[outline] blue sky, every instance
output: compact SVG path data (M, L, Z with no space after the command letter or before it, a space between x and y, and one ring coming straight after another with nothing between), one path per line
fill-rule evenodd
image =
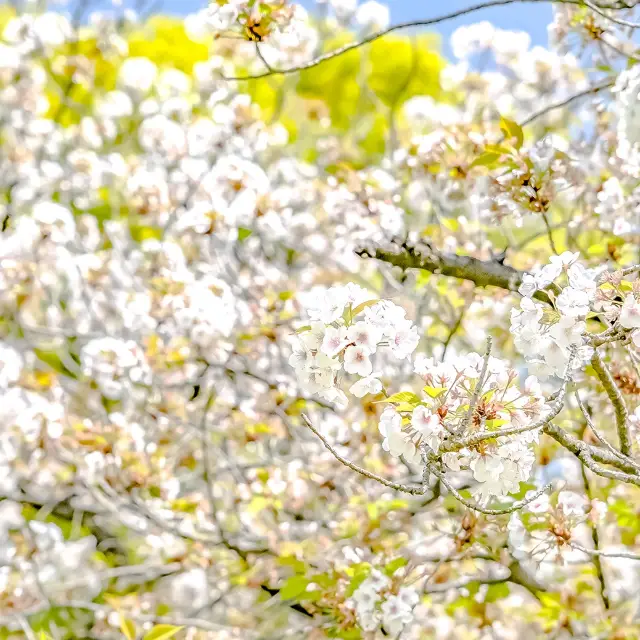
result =
M500 6L482 10L435 26L429 30L441 34L444 54L451 55L447 39L458 26L484 20L488 20L497 26L506 29L523 30L529 32L533 44L547 45L546 25L551 21L552 14L551 3L534 2L536 3L517 2L511 5ZM478 0L388 0L386 4L390 7L393 22L430 18L476 4ZM182 15L196 11L207 5L207 0L164 0L160 11L175 14ZM302 4L309 8L315 6L314 0L301 0Z

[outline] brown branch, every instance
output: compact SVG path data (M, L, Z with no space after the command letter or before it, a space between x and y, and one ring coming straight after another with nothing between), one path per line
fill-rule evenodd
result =
M595 448L562 429L551 421L543 427L543 432L551 437L572 453L592 471L597 475L628 484L632 484L640 487L640 476L632 472L628 473L624 471L608 469L598 462L621 468L623 462L605 450Z
M591 363L614 408L616 424L619 440L620 450L625 456L629 456L632 452L631 441L627 422L628 412L625 402L609 370L603 361L599 353L595 350L591 360Z
M399 251L381 248L365 249L355 252L361 257L375 258L406 270L411 269L418 269L441 275L467 280L473 282L480 287L492 286L516 292L521 283L525 273L514 268L497 261L483 261L473 257L442 253L429 246L423 245L416 247L404 245L398 247ZM543 291L538 291L534 294L534 298L549 303L549 296Z
M581 399L577 390L576 389L575 395L578 405L589 428L603 446L626 465L626 470L632 469L630 471L640 472L640 465L631 458L624 455L609 443L604 436L595 425Z

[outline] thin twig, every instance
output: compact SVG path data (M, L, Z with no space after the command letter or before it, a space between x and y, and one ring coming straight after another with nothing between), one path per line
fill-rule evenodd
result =
M475 511L488 515L502 515L511 513L520 509L537 499L544 493L551 488L551 484L546 485L532 496L530 498L516 502L510 506L500 509L493 509L482 507L475 502L464 497L459 492L446 478L444 473L433 466L430 466L430 471L440 479L444 485L455 498L465 506Z
M433 18L403 22L391 26L385 29L375 32L364 38L355 42L349 43L312 59L302 64L282 69L270 68L266 71L255 75L235 76L221 76L227 80L239 81L257 79L275 75L285 75L295 73L315 67L327 61L375 41L391 33L408 28L430 26L454 19L472 13L488 8L513 4L518 2L525 3L541 3L545 2L580 5L583 0L489 0L439 16Z
M629 552L611 552L594 549L589 549L577 543L569 542L570 546L576 549L592 556L596 556L608 558L622 558L631 560L640 561L640 554L636 554Z
M486 378L487 371L492 349L492 339L489 335L486 340L487 345L485 353L483 357L483 364L481 369L479 378L477 382L470 401L468 410L464 420L458 433L462 433L468 429L471 423L476 406L483 386Z
M576 389L575 395L578 405L589 428L604 447L608 450L615 456L640 472L640 464L636 463L633 459L623 454L610 444L595 425L581 399L577 390Z
M395 483L362 468L340 455L314 426L305 414L301 414L303 419L312 432L321 440L324 445L337 460L352 470L385 486L407 493L414 495L423 495L430 489L427 486L419 487Z
M519 124L524 127L530 124L539 118L554 110L567 106L577 100L588 95L597 93L613 86L615 81L613 80L608 80L597 85L591 86L558 102L549 105L532 114Z
M606 13L600 8L596 5L592 4L589 0L583 0L584 4L590 9L601 16L610 21L616 24L623 26L629 27L634 29L640 27L640 23L631 22L626 20L621 19L610 15Z

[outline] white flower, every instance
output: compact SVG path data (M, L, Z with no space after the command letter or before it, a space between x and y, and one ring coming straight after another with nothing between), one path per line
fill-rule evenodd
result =
M562 271L562 265L558 262L545 265L534 273L536 285L538 289L543 289L556 279Z
M209 6L203 13L206 21L214 31L224 31L229 29L234 24L238 17L243 4L246 0L232 0L222 5L215 2L209 4Z
M382 382L374 375L372 375L361 379L352 385L349 390L355 397L361 398L368 394L378 394L382 389Z
M20 504L11 500L5 499L0 502L0 540L2 540L2 544L7 544L6 538L8 531L18 529L22 527L24 523L24 518L22 515L22 510Z
M413 410L411 420L411 425L425 440L428 445L432 450L437 451L443 431L438 415L432 413L427 407L420 405Z
M389 452L392 456L397 457L403 456L409 462L419 463L421 459L420 453L417 449L406 433L402 431L402 418L393 407L387 407L381 416L379 424L379 431L385 437L382 445L384 450Z
M580 258L580 253L576 252L564 251L560 256L552 255L549 259L550 263L555 266L560 266L561 271L570 266Z
M420 599L418 592L414 588L408 587L401 587L398 592L398 599L406 605L412 608L417 605Z
M535 275L526 273L522 278L522 282L518 290L521 295L527 297L531 297L538 290L538 286Z
M347 330L343 326L336 328L332 326L328 326L325 331L321 346L321 351L331 357L335 356L346 347L349 342L347 338Z
M356 346L362 346L367 348L372 353L376 352L377 344L382 339L382 331L377 327L365 321L361 321L355 323L347 329L346 335L349 342L355 343Z
M373 366L369 358L371 351L365 347L357 346L349 346L344 353L344 368L347 373L357 374L363 377L369 376L372 372Z
M125 60L121 66L118 73L118 82L124 89L134 93L147 93L152 87L157 75L157 66L150 60L143 57L132 57Z
M455 30L451 37L451 46L455 57L459 59L463 59L490 47L493 41L495 33L495 29L493 25L487 21L482 21L477 23L460 27Z
M382 605L382 618L385 629L393 638L397 637L402 631L406 625L411 623L413 619L412 607L409 605L398 596L390 595Z
M345 20L349 18L353 15L356 10L357 6L357 0L329 0L329 3L339 20Z
M594 269L588 270L580 263L576 262L570 266L567 272L569 283L573 289L587 292L591 295L593 295L597 286L596 279L597 281L598 270Z
M389 340L392 352L399 359L408 358L416 348L420 339L415 326L410 321L406 320L389 336Z
M557 309L563 314L572 317L586 316L589 311L591 301L593 296L589 292L571 287L566 287L557 298L556 303Z
M316 350L320 348L324 343L326 327L323 322L313 322L309 331L306 331L300 334L300 338L303 344L307 349ZM327 354L328 355L335 355L333 354Z
M548 512L550 507L550 501L549 496L545 493L543 493L534 500L527 504L526 508L529 512L537 514L543 514ZM529 499L537 492L533 491L530 491L525 494L525 500Z
M20 378L21 372L24 364L23 359L19 352L13 348L0 342L0 390L6 390L9 386Z
M66 208L56 203L50 202L40 202L33 206L33 217L40 226L42 232L47 234L54 243L63 244L69 242L74 238L76 231L75 221L71 212Z
M308 295L309 303L307 306L307 313L312 320L317 320L327 324L334 322L341 317L345 307L348 303L348 292L343 286L334 286L327 290L319 289L312 290Z
M618 116L618 125L617 129L619 144L617 152L618 156L624 159L629 159L640 141L638 132L640 128L640 71L635 65L629 69L622 71L618 76L613 91L618 94L615 112Z
M358 25L365 31L383 30L388 27L390 20L390 15L388 7L373 0L369 0L358 7L355 15L355 19Z
M454 452L449 452L442 455L442 459L445 465L452 471L460 471L461 469L460 459L458 454Z
M504 470L504 465L502 459L497 456L487 455L485 456L480 456L471 461L471 468L475 479L481 483L494 481L498 479L500 475Z
M372 589L376 592L379 592L389 587L391 581L386 575L379 571L375 569L373 569L370 574L362 584L361 586L365 586Z
M293 351L288 360L289 365L298 371L304 371L312 361L312 354L302 343L298 343L294 348Z
M560 507L565 515L570 516L581 516L586 514L587 506L584 497L572 491L561 491L558 496L558 507Z
M526 378L524 385L524 389L527 394L534 396L542 396L542 389L539 381L535 375L531 375Z
M406 311L401 307L387 300L382 300L374 305L364 308L365 322L381 330L384 337L391 338L395 336L397 329L411 323L405 319Z
M83 371L86 376L95 380L102 394L106 397L114 400L121 399L131 388L133 383L149 384L150 380L150 372L143 353L139 346L133 341L125 341L117 338L105 337L89 341L81 350L80 357Z
M334 386L335 380L335 372L341 368L341 363L336 359L329 358L326 354L319 352L316 355L311 357L301 373L303 384L307 386L312 393L324 391Z
M631 293L626 296L620 312L619 321L622 327L629 329L635 329L640 328L640 304L632 293Z

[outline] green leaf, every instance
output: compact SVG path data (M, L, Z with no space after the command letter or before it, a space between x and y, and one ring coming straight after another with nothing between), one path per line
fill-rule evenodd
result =
M143 640L167 640L175 636L184 627L165 624L160 624L155 626L144 636Z
M485 603L492 603L508 597L509 593L509 586L505 583L499 583L490 585L485 596Z
M373 299L375 300L370 300L362 303L355 307L352 311L352 317L356 316L366 308L370 306L374 305L380 301L377 299Z
M238 229L238 239L241 243L243 241L250 236L253 232L251 229L241 227L239 228Z
M306 566L304 562L298 559L292 555L288 555L280 557L278 563L283 566L289 566L297 573L304 573L306 570Z
M130 233L132 238L135 242L142 243L143 241L151 239L156 240L161 240L163 235L163 229L159 227L131 224L130 227Z
M416 407L421 401L419 397L415 394L411 392L399 392L383 400L379 401L379 403L408 403Z
M353 574L347 589L347 596L351 596L368 576L371 570L371 566L367 563L359 563L361 564L354 565L347 570L348 574L352 572Z
M136 630L135 625L132 620L127 618L121 613L119 614L120 620L120 628L124 636L129 640L135 640L136 636Z
M495 168L502 154L494 152L484 152L473 161L470 166L471 168L479 166L483 166L489 168Z
M424 392L428 394L431 398L435 398L439 397L439 396L448 389L445 387L441 387L425 386L423 389Z
M493 430L491 429L496 429L508 423L509 421L505 419L494 419L490 420L486 420L485 425L488 429Z
M540 592L537 594L539 600L544 607L552 609L561 609L560 595L556 593L550 593Z
M541 320L541 324L552 325L560 321L561 315L559 312L554 309L549 307L544 307L543 312Z
M408 561L403 557L399 557L386 564L384 568L384 572L389 576L393 575L398 569L406 565Z
M512 155L513 151L507 147L499 145L488 144L484 147L484 151L487 152L497 153L503 155Z
M513 145L516 149L520 149L524 141L524 134L522 128L514 121L501 116L500 127L509 141L513 143Z
M295 331L296 334L300 334L311 330L311 325L306 325L300 328Z
M310 582L309 579L301 575L294 575L287 579L280 592L281 599L286 600L293 599L305 592L307 587Z

